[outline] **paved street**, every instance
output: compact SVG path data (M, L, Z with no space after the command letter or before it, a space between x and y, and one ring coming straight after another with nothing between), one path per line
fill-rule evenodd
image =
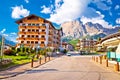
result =
M37 68L34 68L33 70L25 72L24 74L21 74L17 76L6 79L3 80L120 80L120 75L114 72L108 70L98 65L91 61L91 57L89 56L85 56L75 55L73 56L63 56L55 59Z

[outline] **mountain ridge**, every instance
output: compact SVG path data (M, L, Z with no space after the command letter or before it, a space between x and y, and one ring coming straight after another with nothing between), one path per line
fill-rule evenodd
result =
M63 35L64 33L63 38L67 38L72 37L74 39L82 38L83 37L89 35L93 37L98 35L98 37L105 37L105 36L119 31L120 29L120 27L115 27L111 28L110 26L110 28L106 28L101 25L102 24L96 23L88 22L84 24L79 20L77 19L78 20L66 22L62 24L61 25L62 29L63 27Z

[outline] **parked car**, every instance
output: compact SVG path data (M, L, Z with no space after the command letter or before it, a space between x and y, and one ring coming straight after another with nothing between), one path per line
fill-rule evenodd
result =
M71 53L67 52L69 53L66 53L67 56L71 56Z

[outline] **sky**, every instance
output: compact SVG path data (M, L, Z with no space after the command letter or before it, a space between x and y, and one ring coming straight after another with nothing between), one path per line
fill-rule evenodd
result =
M18 29L18 25L14 22L16 21L31 14L34 14L41 17L46 19L50 21L56 26L58 27L59 26L63 23L65 22L72 21L77 20L75 19L80 19L83 23L84 24L87 22L98 23L102 25L104 27L109 28L113 27L120 26L120 0L0 0L0 34L3 35L9 40L16 42L16 40Z

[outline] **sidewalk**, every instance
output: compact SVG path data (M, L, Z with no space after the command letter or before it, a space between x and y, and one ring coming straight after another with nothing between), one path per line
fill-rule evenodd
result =
M48 56L45 63L45 59L46 58L42 58L41 63L40 65L39 62L40 61L34 61L33 66L34 67L31 67L31 63L29 63L22 65L14 67L4 71L0 71L0 79L3 79L15 76L19 74L21 74L28 70L30 70L41 65L45 64L47 62L52 60L56 58L55 57L51 57L49 61L49 59Z
M92 61L96 64L103 67L103 68L108 69L119 74L120 74L120 61L119 64L119 71L115 71L115 64L118 62L114 61L108 60L108 67L106 67L106 59L103 59L102 57L102 63L100 65L100 60L98 56L98 59L97 63L95 58L95 62L93 59ZM96 55L96 57L97 57L97 56Z

